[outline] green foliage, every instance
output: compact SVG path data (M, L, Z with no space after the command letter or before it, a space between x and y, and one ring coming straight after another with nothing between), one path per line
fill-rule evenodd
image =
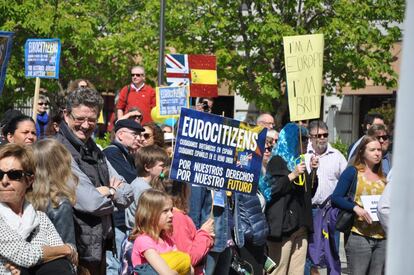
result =
M96 138L95 140L96 144L100 145L103 149L104 149L110 145L111 143L111 133L109 132L107 132L105 133L103 138Z
M370 114L375 113L381 114L384 118L385 122L388 126L390 126L394 125L395 113L395 107L390 104L384 104L383 106L376 108L371 109L367 112Z
M338 139L333 143L331 143L332 147L338 150L343 154L346 159L347 157L348 145L344 143L339 139Z
M397 78L390 65L393 58L389 51L393 43L401 39L401 31L397 24L403 22L404 0L359 0L351 1L343 0L333 1L311 0L304 1L266 0L215 0L166 1L165 26L167 52L209 54L215 54L218 59L218 71L219 81L228 80L233 90L241 94L247 101L254 102L260 109L272 111L283 100L282 89L285 79L282 36L301 34L323 33L325 37L324 74L325 92L329 93L338 83L340 87L350 84L354 89L364 87L366 78L372 79L376 85L397 86ZM102 91L114 91L129 81L128 67L138 63L147 69L147 81L154 85L157 73L159 20L159 1L103 0L74 0L64 1L28 0L24 1L0 0L0 29L16 32L5 88L10 95L16 87L22 87L31 95L34 88L34 79L24 79L24 43L27 38L43 38L56 37L62 40L61 75L59 81L43 80L42 86L53 92L64 89L70 80L83 77L90 80Z

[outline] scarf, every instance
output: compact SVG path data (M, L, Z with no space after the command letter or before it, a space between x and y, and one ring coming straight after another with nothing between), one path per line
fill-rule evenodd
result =
M0 214L8 226L9 226L24 239L26 240L30 235L33 231L35 229L39 226L39 219L35 210L31 204L26 201L23 206L23 215L21 216L17 215L8 205L4 203L0 203Z

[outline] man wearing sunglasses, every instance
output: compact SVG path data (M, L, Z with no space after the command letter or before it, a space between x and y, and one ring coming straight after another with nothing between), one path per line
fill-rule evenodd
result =
M131 109L134 107L138 107L142 112L143 117L142 124L152 121L151 116L151 109L156 106L155 92L153 88L145 83L145 71L143 67L139 66L136 66L131 69L131 83L121 89L116 107L117 113L117 118L120 118Z
M367 133L367 135L375 137L379 142L381 144L382 156L382 160L381 162L384 175L387 176L389 172L391 169L391 161L392 157L390 152L389 151L390 141L390 137L388 133L387 129L385 125L377 124L373 124L369 129Z
M319 211L325 201L333 192L336 186L340 176L347 166L347 161L340 151L331 146L328 141L329 134L327 125L323 121L318 120L314 121L311 121L308 126L310 141L308 144L307 152L305 155L305 163L308 171L311 172L311 163L315 162L319 164L317 170L318 182L319 184L315 194L312 199L312 212L314 217L318 211ZM318 270L308 258L307 260L305 270L305 274L319 274ZM336 243L336 247L339 248L339 232L331 234L334 236Z
M133 200L133 193L132 189L110 164L105 156L97 146L91 137L97 125L98 115L103 107L103 99L98 92L89 88L79 88L68 95L64 115L64 119L61 123L56 138L68 149L72 156L72 170L78 177L79 181L76 192L77 198L74 208L74 215L76 243L79 255L79 264L83 269L87 269L90 274L102 275L106 274L106 250L114 251L114 231L112 227L112 214L116 208L127 208Z

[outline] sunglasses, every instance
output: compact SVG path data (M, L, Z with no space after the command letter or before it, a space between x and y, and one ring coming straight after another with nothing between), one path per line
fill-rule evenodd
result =
M145 133L141 136L143 136L145 140L146 140L152 137L152 135L148 133Z
M4 171L0 170L0 179L3 180L5 174L6 176L7 174L8 179L16 181L20 181L24 176L29 176L32 174L28 173L27 173L22 170L14 170Z
M138 77L142 77L145 75L143 74L138 74L140 73L137 74L131 73L131 77L137 76Z
M389 136L387 135L383 135L381 136L377 136L376 138L378 141L382 139L383 141L387 141L389 138Z
M326 138L330 135L327 133L322 133L324 134L320 134L312 135L313 138L317 138L322 139L322 138Z
M50 104L46 102L38 102L39 107L40 106L44 106L42 105L47 106Z

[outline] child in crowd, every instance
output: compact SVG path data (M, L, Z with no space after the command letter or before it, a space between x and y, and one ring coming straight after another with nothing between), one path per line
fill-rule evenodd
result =
M185 183L169 180L169 172L168 170L161 176L155 177L150 184L152 188L166 192L171 195L173 206L173 232L171 237L179 250L188 253L191 259L191 263L194 269L194 274L199 275L203 274L204 264L207 253L209 252L214 243L214 220L210 218L197 230L195 225L191 218L188 215L188 202L190 190L189 185Z
M190 258L188 254L178 251L173 241L168 235L171 234L173 213L172 215L173 204L171 198L165 193L158 190L151 189L143 192L139 200L139 207L136 212L135 221L136 225L130 236L130 240L134 241L132 256L132 262L135 272L149 274L153 271L159 274L189 274L191 271Z
M134 200L131 205L127 208L125 212L127 229L130 230L134 228L135 222L135 215L137 208L140 195L147 189L151 187L149 184L151 180L155 177L160 175L169 161L168 155L164 149L156 145L152 145L140 148L137 152L135 156L135 166L137 170L137 178L131 183L134 193Z

